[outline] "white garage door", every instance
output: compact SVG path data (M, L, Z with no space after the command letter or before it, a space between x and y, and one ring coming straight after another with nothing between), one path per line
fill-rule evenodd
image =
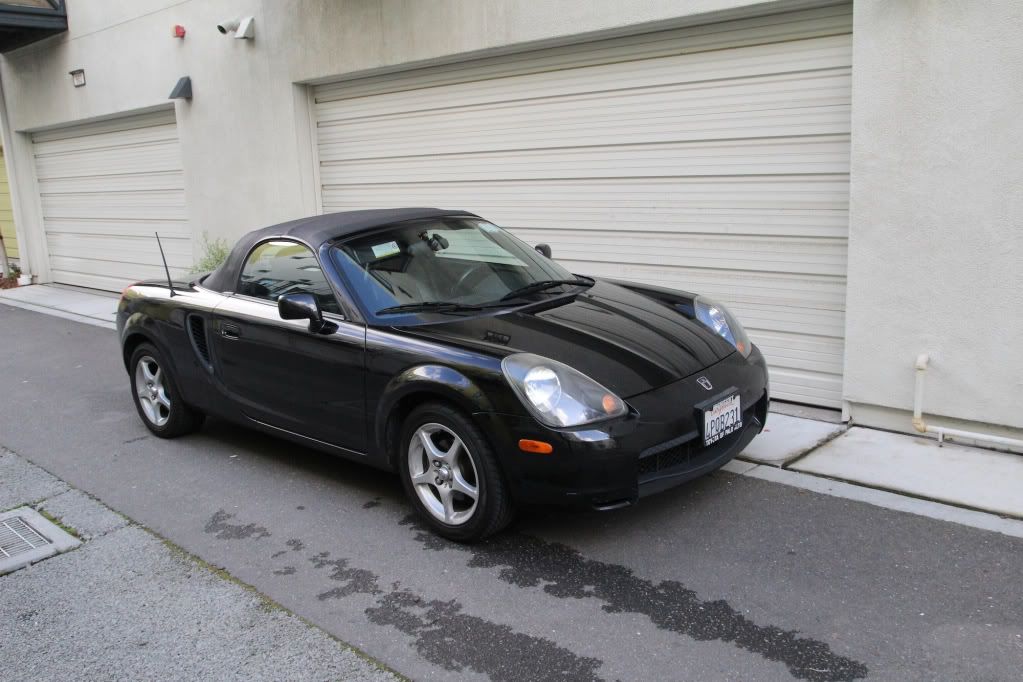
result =
M36 133L33 137L35 162L52 276L56 282L117 291L139 279L165 277L154 233L159 232L172 274L185 273L192 263L191 234L186 218L182 163L173 110Z
M549 242L557 259L579 273L615 277L702 292L731 305L770 361L773 397L838 408L841 398L847 241L850 120L851 10L847 5L675 30L317 86L314 95L323 211L406 205L468 209L509 228L528 242Z

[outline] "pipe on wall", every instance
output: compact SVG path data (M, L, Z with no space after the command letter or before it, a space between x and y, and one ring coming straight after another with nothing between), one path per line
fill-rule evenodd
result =
M924 380L930 359L928 354L919 354L915 363L915 378L913 416L912 423L915 429L921 433L933 433L937 435L939 446L942 445L946 436L958 437L967 439L1015 448L1023 448L1023 440L964 430L935 426L926 423L923 417Z

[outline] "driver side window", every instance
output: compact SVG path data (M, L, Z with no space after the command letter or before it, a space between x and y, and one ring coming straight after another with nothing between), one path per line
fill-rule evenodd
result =
M258 245L251 251L242 270L237 290L239 294L275 302L282 295L290 293L310 293L316 295L321 311L341 314L340 308L313 252L301 244L286 240L272 240Z

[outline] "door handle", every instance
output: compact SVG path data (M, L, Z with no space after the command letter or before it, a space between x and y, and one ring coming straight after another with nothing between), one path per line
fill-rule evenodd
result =
M241 332L237 326L232 324L221 324L220 333L223 338L234 340L239 339Z

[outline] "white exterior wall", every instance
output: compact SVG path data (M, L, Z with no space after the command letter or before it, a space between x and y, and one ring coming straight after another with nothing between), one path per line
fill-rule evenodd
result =
M854 4L851 206L845 392L854 420L907 431L913 402L914 360L920 352L932 355L926 381L925 415L936 415L1022 428L1023 358L1017 343L1023 336L1023 5L1013 1L950 2L929 0L869 1ZM933 423L953 425L950 420L928 417Z
M561 0L545 2L530 0L191 0L74 0L68 3L70 32L0 57L0 73L7 107L4 143L17 184L18 234L32 272L45 281L49 275L27 131L164 105L178 77L192 76L194 100L175 104L184 163L188 215L193 231L231 239L252 228L315 212L317 203L307 88L302 83L417 62L433 62L580 40L583 34L612 35L824 4L806 1L718 0ZM1012 406L1023 388L1023 355L1013 347L1023 328L1021 216L1023 212L1023 93L1023 5L1014 1L856 0L854 24L852 201L845 393L856 421L906 430L912 400L913 360L920 351L933 354L927 397L928 412L1021 429L1023 415ZM218 34L215 24L240 15L256 16L256 40L237 40ZM68 71L85 68L88 86L73 89ZM183 41L170 37L173 24L183 24L189 33Z

